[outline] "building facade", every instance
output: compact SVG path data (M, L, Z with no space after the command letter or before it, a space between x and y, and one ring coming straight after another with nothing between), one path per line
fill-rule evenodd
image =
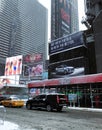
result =
M96 73L102 73L102 43L101 45L102 41L102 0L85 0L85 8L86 6L85 10L86 16L86 20L85 22L89 24L90 24L90 28L88 30L88 36L89 34L91 39L92 39L92 35L93 35L94 43L91 44L93 45L95 52L95 61L97 61L93 64L96 64Z
M76 0L52 0L51 3L51 40L53 40L64 36L77 31L79 30L78 19L78 1Z
M47 57L47 37L48 33L47 29L48 23L47 21L48 17L48 13L47 9L43 6L36 0L0 0L0 57L1 67L4 66L6 58L12 56L23 55L35 53L43 53L43 55L44 61ZM2 71L1 76L3 73Z

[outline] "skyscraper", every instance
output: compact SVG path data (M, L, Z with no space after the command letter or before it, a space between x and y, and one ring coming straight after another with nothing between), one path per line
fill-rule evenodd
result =
M46 59L47 55L47 39L48 31L47 33L48 21L47 23L48 14L47 9L43 6L36 0L0 0L0 60L1 64L4 64L5 62L5 58L8 57L12 56L29 54L34 53L43 53L43 56L44 60Z

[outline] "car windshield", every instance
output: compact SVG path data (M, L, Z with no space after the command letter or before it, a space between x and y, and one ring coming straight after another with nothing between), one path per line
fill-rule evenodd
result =
M11 100L21 100L17 97L10 97Z

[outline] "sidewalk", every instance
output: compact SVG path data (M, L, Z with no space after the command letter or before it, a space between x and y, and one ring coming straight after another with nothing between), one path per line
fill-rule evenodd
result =
M96 108L89 108L77 107L68 107L68 109L78 110L87 111L98 112L102 112L102 111L101 107L100 109Z

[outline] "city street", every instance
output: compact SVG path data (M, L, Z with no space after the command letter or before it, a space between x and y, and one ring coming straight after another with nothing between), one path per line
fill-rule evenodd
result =
M4 125L6 121L8 121L15 124L16 127L13 129L9 129L12 130L102 130L102 112L92 112L70 109L63 109L63 111L61 112L55 112L57 111L49 112L41 110L28 110L25 108L5 108L7 109L6 114ZM0 113L0 117L1 117L3 113ZM8 123L8 128L10 127ZM6 130L8 130L7 128Z

